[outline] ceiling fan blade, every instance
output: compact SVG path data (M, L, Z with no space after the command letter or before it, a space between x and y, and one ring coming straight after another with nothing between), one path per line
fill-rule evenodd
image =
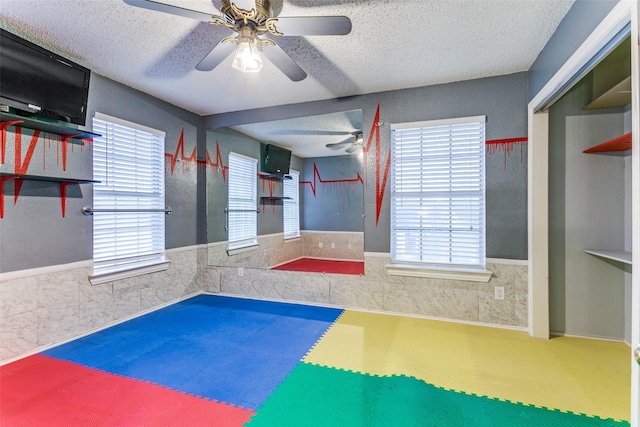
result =
M166 13L189 18L206 22L210 22L213 20L211 14L192 10L170 5L165 4L152 0L124 0L125 3L129 5L142 8ZM218 15L221 13L216 10L214 14Z
M285 130L277 130L271 133L274 135L285 135L316 136L343 136L350 135L350 132L335 131L321 130L304 130L292 129L288 130L284 129Z
M303 80L307 77L307 73L297 64L290 58L288 54L281 49L277 44L265 46L263 52L266 57L291 80L295 82Z
M211 71L229 56L235 49L237 45L234 43L224 41L228 39L225 39L218 44L197 64L195 68L200 71Z
M352 153L360 150L363 147L360 145L355 145L355 144L345 150L345 152L350 153Z
M272 18L267 21L275 21L275 27L278 32L282 33L286 36L328 35L346 35L351 31L352 27L350 19L345 16L319 16L317 17L286 17Z
M338 149L346 145L354 144L351 138L348 139L340 142L335 143L331 143L327 144L326 145L327 148Z

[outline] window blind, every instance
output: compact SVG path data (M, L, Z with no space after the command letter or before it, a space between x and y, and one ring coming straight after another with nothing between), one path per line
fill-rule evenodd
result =
M229 156L228 214L228 233L229 249L236 249L257 244L257 160L231 152Z
M485 116L469 118L391 125L392 174L391 179L391 262L422 264L432 268L485 269Z
M115 212L94 212L93 217L93 244L94 274L126 270L164 261L165 243L165 214L144 212L116 212L121 209L143 210L148 209L165 209L164 158L164 133L122 120L96 113L93 122L93 130L103 136L94 138L93 147L93 177L100 182L93 185L93 201L94 209L114 210Z
M283 201L283 222L284 238L286 239L295 238L300 236L299 205L299 172L292 170L290 170L291 179L287 179L283 180L283 197L286 197Z

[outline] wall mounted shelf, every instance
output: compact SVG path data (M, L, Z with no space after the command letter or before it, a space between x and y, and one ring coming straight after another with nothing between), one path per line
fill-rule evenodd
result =
M288 180L292 179L290 175L276 175L272 174L258 173L258 177L261 179L272 180L279 181Z
M55 177L35 175L29 175L0 172L0 178L5 178L27 180L35 181L52 182L65 183L80 184L95 183L99 183L100 181L91 180L74 178L60 177Z
M85 139L89 138L100 137L101 135L72 127L61 122L50 121L46 121L3 112L0 112L0 123L12 123L6 126L18 125L25 128L44 131L45 132L56 134L71 139Z
M282 200L291 200L291 197L285 197L271 196L268 196L264 197L260 197L260 200L275 200L273 201Z
M626 151L631 150L632 144L632 132L626 134L612 139L590 148L583 151L585 153L605 153L622 152Z
M632 252L620 251L603 250L595 249L585 249L584 252L601 258L612 260L620 262L631 265L632 263Z

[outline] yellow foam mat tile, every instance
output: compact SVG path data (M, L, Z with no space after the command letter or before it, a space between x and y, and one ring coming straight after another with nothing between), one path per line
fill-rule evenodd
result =
M389 315L373 315L369 313L346 310L323 337L304 358L306 362L375 375L384 375L388 356L400 317Z
M628 420L630 408L630 348L622 343L576 338L562 337L545 340L531 338L524 332L493 328L347 310L305 358L306 362L376 375L405 375L415 377L440 387L505 400L619 420Z

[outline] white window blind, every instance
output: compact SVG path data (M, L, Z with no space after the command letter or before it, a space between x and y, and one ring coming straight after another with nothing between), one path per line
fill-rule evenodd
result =
M228 238L230 250L251 246L257 244L257 160L231 152L229 156L228 214Z
M391 125L391 146L392 164L391 187L391 262L406 264L417 263L430 268L485 269L485 116L467 118Z
M122 212L122 210L165 209L164 156L164 133L122 120L96 113L93 122L93 130L103 136L94 138L93 147L93 177L100 182L93 185L93 209L98 210L107 210L111 212L94 212L93 217L93 243L94 275L134 269L164 262L165 244L165 214L161 212Z
M283 197L286 197L283 201L283 222L284 238L286 239L295 238L300 236L299 205L299 172L292 170L290 170L291 179L283 179Z

